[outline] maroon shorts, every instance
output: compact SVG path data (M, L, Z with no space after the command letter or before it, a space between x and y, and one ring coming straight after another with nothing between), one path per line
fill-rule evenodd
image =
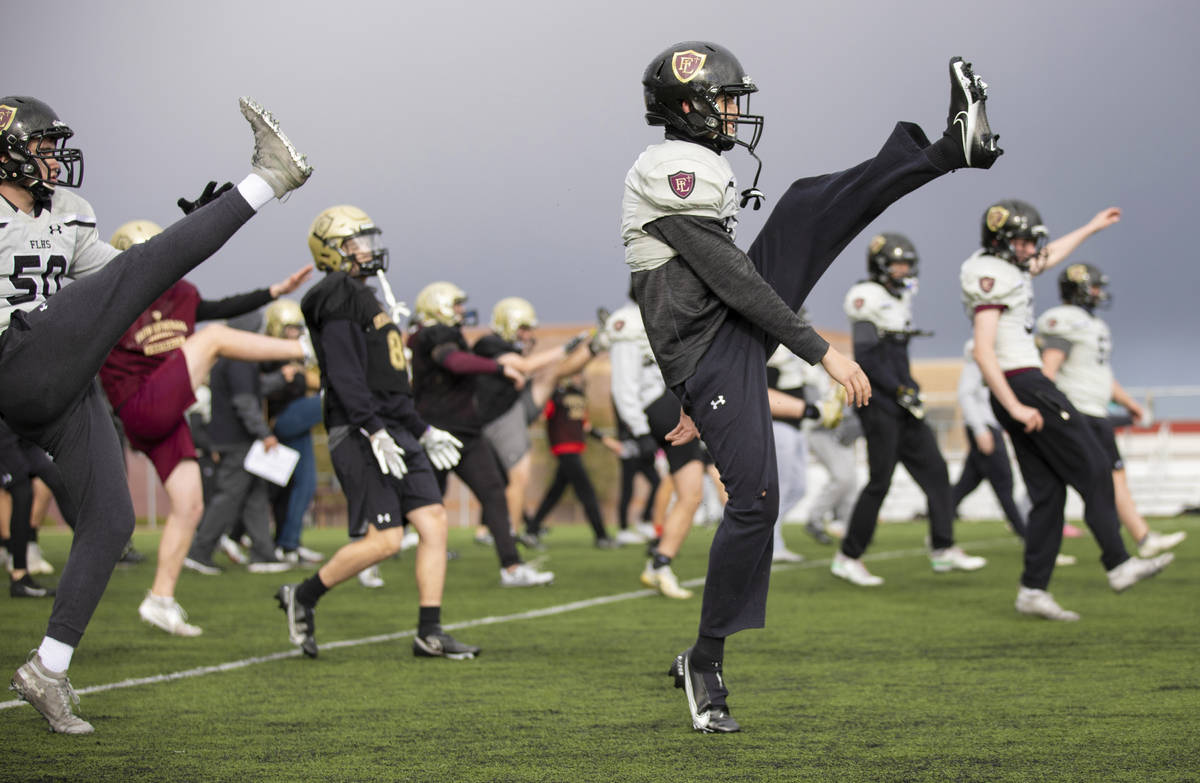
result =
M184 412L195 400L183 351L175 351L161 365L145 378L135 393L124 402L118 412L131 446L147 455L153 464L160 479L164 481L182 460L196 458L196 453Z

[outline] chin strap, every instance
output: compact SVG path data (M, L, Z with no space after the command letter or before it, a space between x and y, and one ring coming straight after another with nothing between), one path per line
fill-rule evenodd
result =
M739 206L744 209L753 200L753 210L759 210L766 196L757 188L759 178L762 170L762 161L748 145L744 145L751 156L756 160L757 164L756 173L751 187L741 192Z

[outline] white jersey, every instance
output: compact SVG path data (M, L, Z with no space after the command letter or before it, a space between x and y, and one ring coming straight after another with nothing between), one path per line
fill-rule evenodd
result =
M669 140L649 147L640 155L625 179L621 221L622 239L626 249L626 262L633 271L651 270L663 265L677 254L672 248L643 231L646 225L665 216L686 215L721 220L732 238L736 224L737 190L732 168L723 156L697 143Z
M899 297L894 296L880 283L873 281L863 281L852 286L845 297L844 310L852 325L856 322L863 321L873 324L881 337L888 332L903 332L911 330L912 318L912 294L908 291L903 291Z
M808 373L812 366L797 356L790 350L780 344L767 362L767 366L779 371L779 378L774 388L783 391L789 391L805 387Z
M16 209L4 199L0 199L0 333L7 329L14 310L33 311L68 282L99 270L120 252L98 238L94 211L86 200L69 190L58 188L53 194L49 208L34 216Z
M1110 362L1112 346L1110 330L1105 322L1081 307L1073 305L1060 305L1044 312L1037 320L1038 341L1041 348L1064 347L1067 355L1056 376L1055 383L1079 411L1087 415L1101 417L1106 416L1112 392L1114 378Z
M963 263L960 275L963 303L968 319L973 323L975 311L994 307L1001 311L996 337L995 352L1002 371L1041 367L1040 355L1034 340L1033 295L1032 276L1015 265L979 250Z
M618 414L634 437L650 434L650 426L644 409L666 392L665 382L654 358L638 306L632 302L612 312L605 324L605 334L610 343L611 379L611 394Z

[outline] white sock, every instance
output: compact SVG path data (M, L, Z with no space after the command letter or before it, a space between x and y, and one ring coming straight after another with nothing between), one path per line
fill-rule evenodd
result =
M256 211L274 199L274 192L271 186L261 177L257 174L252 172L245 177L237 186L238 191L252 208Z
M49 637L44 637L37 652L44 667L51 672L57 674L65 672L69 667L74 651L73 647Z

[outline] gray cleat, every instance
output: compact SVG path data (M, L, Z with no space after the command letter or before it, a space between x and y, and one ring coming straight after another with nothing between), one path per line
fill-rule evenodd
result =
M28 661L16 671L11 681L10 689L16 692L20 698L30 703L47 721L52 732L76 735L93 733L95 727L73 713L73 705L78 706L79 700L65 673L55 674L45 668L36 650L31 653Z
M289 192L299 187L306 181L313 171L305 156L298 151L283 132L274 116L250 97L240 97L239 104L243 115L250 123L254 132L255 146L251 161L252 170L266 181L272 188L276 198L281 198Z

